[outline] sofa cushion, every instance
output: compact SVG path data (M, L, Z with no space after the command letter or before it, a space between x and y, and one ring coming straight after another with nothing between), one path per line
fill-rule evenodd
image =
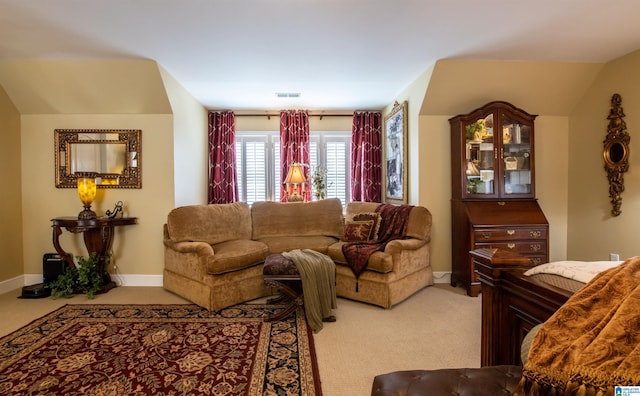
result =
M432 216L428 209L422 206L414 206L411 211L408 219L406 232L406 236L419 239L426 241L430 241L430 235L432 223Z
M348 242L366 242L372 239L372 235L374 230L374 220L366 220L358 221L352 220L354 221L346 221L343 235L341 240Z
M426 241L430 241L430 234L432 223L432 216L428 209L422 206L414 206L410 213L407 225L406 236L419 239ZM350 202L346 208L346 219L354 219L356 215L360 213L375 212L376 208L380 205L379 203L365 202Z
M326 254L328 246L338 241L338 238L325 236L291 236L287 237L268 237L260 238L258 241L267 245L270 253L279 253L286 252L297 249L310 249L321 253Z
M208 257L206 265L208 273L217 275L250 267L264 262L268 254L268 247L263 243L246 239L247 240L236 240L228 241L212 245L214 251L213 255Z
M393 262L392 257L390 254L383 252L374 252L369 258L366 270L382 273L388 273L393 271ZM343 241L339 241L329 246L326 253L336 264L347 265L346 259L342 251L342 246L346 243Z
M346 219L353 219L355 215L362 213L375 213L376 208L380 205L380 203L372 202L365 202L355 201L347 204L346 209Z
M353 216L353 221L372 221L373 225L371 232L368 239L371 240L377 240L379 232L380 226L381 221L380 214L376 212L361 212L363 213L358 213Z
M343 225L342 205L340 199L325 199L320 201L283 203L277 202L256 202L252 204L251 211L253 230L253 235L252 239L257 240L267 237L312 236L329 236L337 238L342 237Z
M252 227L251 222L251 213L248 205L245 201L228 204L194 205L175 208L169 214L167 220L167 228L170 239L175 242L194 241L206 242L212 245L223 242L238 239L250 240Z

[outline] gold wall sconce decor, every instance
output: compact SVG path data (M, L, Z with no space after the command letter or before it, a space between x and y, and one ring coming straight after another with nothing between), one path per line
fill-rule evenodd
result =
M630 136L626 129L625 115L621 104L622 100L620 95L616 93L611 97L611 108L608 117L608 129L604 144L603 156L604 158L604 168L607 173L609 184L609 195L612 206L611 214L618 217L621 213L621 207L622 199L621 194L624 190L624 173L629 169L629 150Z

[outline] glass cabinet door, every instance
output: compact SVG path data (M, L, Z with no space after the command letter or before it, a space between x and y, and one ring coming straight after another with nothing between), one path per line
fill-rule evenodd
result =
M506 102L494 101L467 114L462 114L449 119L451 128L452 194L453 199L485 200L535 199L534 122L536 116L528 113Z
M486 197L497 194L498 188L496 184L496 174L497 142L494 137L494 115L492 113L465 126L466 138L464 159L466 178L466 194L479 195Z
M502 122L501 135L502 144L501 157L504 163L503 170L503 180L504 196L523 194L528 195L532 193L532 178L531 155L532 135L531 126L522 123L505 114L501 114L501 118Z

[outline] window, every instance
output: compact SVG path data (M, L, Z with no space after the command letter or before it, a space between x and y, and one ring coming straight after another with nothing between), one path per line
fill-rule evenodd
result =
M310 132L310 170L311 174L318 164L326 169L327 182L327 198L339 198L344 206L349 201L350 195L350 163L349 159L350 155L350 143L351 133L316 133Z
M236 150L240 200L250 204L257 201L279 201L280 187L280 155L279 132L236 132ZM350 187L349 178L350 167L349 162L351 132L310 132L310 176L317 165L325 166L327 173L327 197L339 198L344 206L349 201Z

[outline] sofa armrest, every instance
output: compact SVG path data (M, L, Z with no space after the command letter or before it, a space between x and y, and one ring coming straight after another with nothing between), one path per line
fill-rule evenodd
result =
M416 238L409 238L390 241L387 245L384 252L392 257L392 271L398 278L402 278L421 269L429 266L429 243L424 240Z
M413 238L409 238L407 239L398 239L388 242L385 248L384 252L392 255L400 252L403 250L414 250L418 249L429 242L421 239Z
M179 253L194 253L198 255L213 255L214 253L212 246L205 242L177 242L170 240L164 240L165 246Z

